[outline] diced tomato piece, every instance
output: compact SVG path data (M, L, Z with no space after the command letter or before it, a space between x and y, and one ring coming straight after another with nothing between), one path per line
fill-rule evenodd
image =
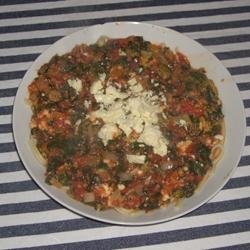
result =
M170 100L172 101L168 101L168 111L174 111L172 110L176 111L177 110L178 102L174 99Z
M48 153L48 159L52 159L61 155L61 153L60 149L52 147L51 147Z
M121 66L120 65L112 67L111 71L110 72L110 78L122 87L122 86L126 84L127 82L124 78L125 72L124 68Z
M180 96L181 95L184 93L185 87L184 89L184 84L183 83L179 83L176 89L176 94Z
M75 58L77 62L80 62L86 64L90 62L92 59L93 61L93 50L89 47L85 45L78 45L80 46L76 46L72 51L72 54Z
M120 38L122 39L117 39L117 44L121 47L126 47L128 44L129 40L126 38Z
M53 114L52 112L53 128L56 130L61 131L65 131L66 133L70 130L71 126L72 128L70 120L68 119L68 115L65 113L58 112L54 112Z
M177 188L181 186L183 186L183 181L180 177L178 173L178 171L174 171L172 172L168 175L166 176L165 180L165 184L162 190L162 193L166 194L164 193L170 194Z
M103 198L104 197L104 193L105 191L103 187L101 186L96 186L94 189L94 193L96 198Z
M95 163L95 165L98 159L93 155L84 155L82 156L75 156L73 160L74 165L77 167L84 167L88 165L91 165Z
M110 55L112 61L117 61L118 60L120 56L119 55L119 49L116 49L112 50L112 51Z
M109 203L111 206L112 207L120 207L121 205L121 200L117 199L113 199L112 196L109 202Z
M187 133L187 131L185 130L186 129L177 125L173 122L172 122L168 124L168 128L174 138L174 139L179 140L185 137L186 137Z
M63 174L65 171L67 167L67 166L68 165L64 164L60 166L59 166L56 171L57 174Z
M109 186L104 184L103 185L97 186L95 186L94 191L95 196L97 199L101 199L106 198L111 195L111 190Z
M149 161L153 164L160 164L163 158L161 158L163 157L157 154L151 153L150 153L148 156Z
M64 76L61 70L60 71L60 66L56 64L52 64L48 70L47 73L48 77L53 84L58 88L62 85L63 85L65 81L63 77Z
M182 52L178 52L176 53L176 57L177 61L181 64L184 64L189 65L190 64L189 61L186 56L181 53Z
M92 55L88 54L83 54L81 57L81 61L86 64L90 62L92 59L93 58Z
M103 170L98 172L98 176L100 177L103 182L106 182L110 181L111 177L107 170Z
M85 191L83 183L80 181L74 181L72 184L72 193L75 198L75 199L80 200L82 200L84 196Z
M133 194L129 194L128 197L127 195L123 201L123 206L128 209L136 209L142 204L143 200L144 199L137 194L135 193Z
M151 183L144 188L147 190L147 194L151 196L154 195L159 192L161 187L160 186L160 185L155 183Z
M186 150L186 154L188 155L190 155L194 154L196 149L195 148L195 144L193 143L189 145L188 146Z
M195 176L194 175L193 173L189 173L189 174L185 176L185 182L193 182L197 177L199 180L199 181L204 177L201 176L197 176L199 175Z
M71 107L72 104L71 104L69 100L65 100L61 101L58 105L59 107L63 109L67 109Z
M187 101L182 101L180 105L180 112L190 114L188 115L192 115L198 117L202 116L204 113L204 109L201 107L197 106L191 101L185 100Z

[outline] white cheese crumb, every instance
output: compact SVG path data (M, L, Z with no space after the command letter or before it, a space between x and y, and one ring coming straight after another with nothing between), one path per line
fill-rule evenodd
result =
M81 119L78 119L75 124L75 127L78 127L81 123Z
M143 87L141 85L137 84L136 85L130 86L130 91L131 89L132 93L137 93L143 91Z
M105 146L109 140L113 139L114 125L116 124L128 137L133 130L139 134L140 134L138 141L153 147L153 152L162 156L167 154L167 148L168 142L164 136L163 136L159 126L157 126L158 120L158 114L161 113L161 108L158 103L160 99L154 95L152 91L143 91L143 87L137 81L135 78L131 78L128 82L131 93L124 93L112 86L110 82L107 82L107 86L105 90L100 78L98 81L94 82L91 88L91 92L95 97L96 101L101 104L100 110L94 111L91 115L92 121L97 118L101 118L107 126L104 125L99 132L98 136L103 140Z
M179 123L181 126L185 126L187 124L185 120L181 119L180 118Z
M137 82L136 78L132 78L128 80L128 84L131 86L138 84L137 83Z
M159 155L162 156L166 155L167 153L167 146L168 142L161 132L159 126L155 125L146 125L143 132L140 136L138 140L140 142L142 142L148 145L153 147L153 149L154 153Z
M90 105L90 101L86 100L85 99L84 104L85 108L88 109Z
M119 90L112 86L108 86L106 89L106 93L107 94L103 95L102 102L106 105L112 104L116 99L124 99L128 97L128 94L127 93L123 93L119 91Z
M180 127L184 127L187 131L187 123L184 119L180 119L177 121L177 125Z
M100 75L99 73L99 80L103 82L104 82L105 78L106 78L106 74L105 73L101 73Z
M99 79L94 82L93 83L91 86L90 90L91 94L95 95L95 96L103 93L103 87L102 83L104 83Z
M125 185L123 184L118 184L117 186L119 190L124 190L125 189Z
M162 117L167 120L167 117L165 113L162 113Z
M81 119L78 119L75 124L74 126L75 128L74 132L75 131L76 134L81 123Z
M120 92L120 91L113 86L108 86L105 90L105 94L104 91L103 81L104 81L106 76L105 74L101 74L99 77L99 79L93 83L90 89L91 94L93 94L94 95L97 102L99 103L103 103L104 105L108 105L113 103L116 99L123 99L129 96L128 95L128 94Z
M140 67L138 71L139 74L142 73L143 69L143 67Z
M70 87L74 88L78 95L81 91L82 89L82 81L80 79L76 78L77 79L68 79L67 82L68 83Z
M103 188L103 193L100 195L103 197L108 197L112 192L112 188L106 184L103 184L99 186Z
M119 56L126 56L126 54L123 50L119 49Z
M144 164L146 159L146 156L144 155L127 155L127 160L128 158L129 163Z
M119 134L119 130L115 124L111 123L106 123L108 124L104 124L98 133L98 137L101 138L105 146L107 145L108 141L113 139Z

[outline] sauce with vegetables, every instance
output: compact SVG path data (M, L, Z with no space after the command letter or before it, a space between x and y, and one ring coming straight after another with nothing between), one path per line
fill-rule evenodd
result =
M89 45L79 44L70 52L60 56L56 55L39 69L37 78L29 85L29 100L33 113L30 125L32 138L38 150L46 161L46 180L48 184L66 188L70 196L79 201L93 206L98 210L113 208L125 211L150 210L165 206L172 202L177 203L180 199L192 196L199 184L221 155L224 141L222 104L218 96L218 92L212 80L208 79L204 69L194 69L184 55L179 52L174 52L164 45L150 43L141 37L132 36L127 38L117 39L100 38L97 43Z

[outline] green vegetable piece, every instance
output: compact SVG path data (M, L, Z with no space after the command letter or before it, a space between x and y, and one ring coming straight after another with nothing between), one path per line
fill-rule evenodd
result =
M72 72L76 69L76 65L71 62L67 60L63 65L62 70L65 72Z
M105 162L100 162L97 167L103 169L107 169L108 168L108 164L104 163Z
M169 78L171 73L169 67L166 65L162 63L161 63L158 68L158 74L159 74L161 78L165 79Z
M60 175L58 180L63 186L67 186L69 182L69 178L66 173L64 173Z
M49 163L47 167L47 172L53 171L59 166L62 164L63 164L63 159L60 157L56 157L52 158L49 162Z
M210 158L209 158L211 153L211 149L207 147L207 146L203 144L199 144L198 147L197 152L198 150L199 157L200 157L202 161L207 162L211 162Z
M204 165L196 161L189 161L189 170L195 174L199 176L203 176L205 173L206 172L204 168Z
M193 195L196 188L196 185L193 183L188 183L183 189L183 193L186 198L191 197Z

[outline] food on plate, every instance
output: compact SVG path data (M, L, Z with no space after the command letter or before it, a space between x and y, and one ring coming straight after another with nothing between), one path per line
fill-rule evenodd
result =
M224 121L221 102L215 85L212 80L208 79L203 68L196 69L192 67L187 57L181 53L171 51L166 45L151 43L138 36L132 36L113 40L103 36L94 44L89 45L83 44L75 46L68 54L56 55L39 69L38 75L28 87L30 104L33 112L30 124L32 141L46 163L46 182L57 187L65 187L69 195L79 201L93 206L98 210L114 208L120 211L147 211L166 206L171 203L176 204L179 200L192 196L200 183L217 162L223 152L224 134Z

